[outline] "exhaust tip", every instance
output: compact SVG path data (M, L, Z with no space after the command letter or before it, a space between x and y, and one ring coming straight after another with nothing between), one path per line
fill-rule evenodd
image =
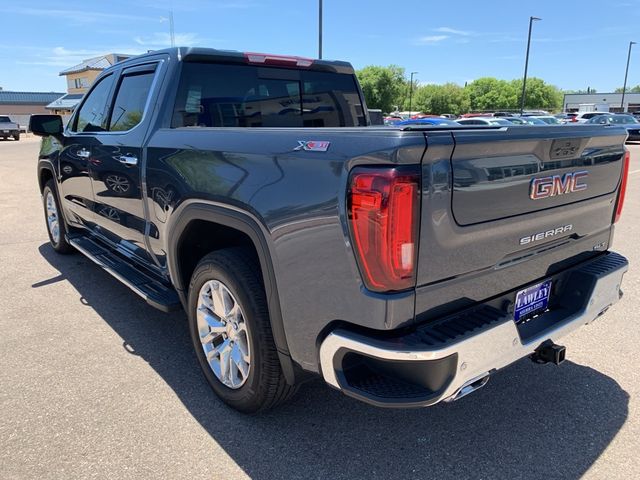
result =
M488 372L467 382L463 385L451 396L443 401L449 402L453 402L458 400L478 390L486 385L489 380L490 376L490 372Z

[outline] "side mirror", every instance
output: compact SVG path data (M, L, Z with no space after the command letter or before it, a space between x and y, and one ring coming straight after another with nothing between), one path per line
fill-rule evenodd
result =
M30 118L29 129L34 135L41 136L60 136L63 132L63 126L62 117L59 115L48 115L45 114L41 115L32 115Z

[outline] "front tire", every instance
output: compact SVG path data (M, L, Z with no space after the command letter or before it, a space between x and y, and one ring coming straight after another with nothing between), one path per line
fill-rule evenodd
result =
M288 384L285 379L279 361L271 330L265 293L258 267L249 250L240 248L230 248L213 252L205 256L196 267L189 286L188 310L190 333L198 361L207 380L214 392L229 406L243 413L253 413L269 409L285 401L295 393L296 387Z
M56 193L54 180L50 179L45 185L42 195L45 218L50 244L57 253L64 254L68 254L74 252L73 248L67 241L66 236L67 232Z
M15 134L13 137L15 141L19 141L20 139L20 134L18 133L19 134Z

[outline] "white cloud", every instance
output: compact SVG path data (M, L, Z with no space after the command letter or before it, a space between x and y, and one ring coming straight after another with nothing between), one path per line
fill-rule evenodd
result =
M82 62L87 59L111 53L119 53L123 54L136 55L144 52L144 49L134 49L127 47L103 49L70 49L59 46L52 49L44 49L29 58L16 61L17 64L28 65L40 65L54 67L68 68Z
M169 33L163 32L156 32L149 36L140 36L134 37L134 41L141 46L150 47L167 47L171 46L171 39ZM197 33L190 32L184 33L175 33L174 37L176 46L194 46L203 44L205 40L199 37Z
M423 36L416 39L415 42L418 45L432 45L437 44L445 40L450 37L447 35L432 35L428 36Z
M177 2L174 0L138 0L138 4L146 8L151 8L168 11L184 11L189 12L198 11L202 11L206 9L231 10L239 10L248 9L261 6L261 5L252 1L238 0L224 1L218 0L214 2L210 0L191 0L188 2Z
M150 17L135 15L100 12L85 12L78 10L27 8L19 7L17 8L9 8L5 9L5 13L12 13L20 15L24 15L46 17L60 19L70 22L77 23L93 23L108 20L131 21L143 21L158 20L154 17Z
M469 31L462 30L456 29L449 27L440 27L433 30L436 32L464 36L469 36L473 34L473 32Z

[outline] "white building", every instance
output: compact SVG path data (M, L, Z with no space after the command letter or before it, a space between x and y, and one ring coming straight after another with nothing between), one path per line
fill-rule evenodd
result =
M626 93L624 100L624 108L621 107L622 93L593 93L589 94L564 94L563 111L572 112L576 112L581 110L592 111L596 111L603 110L613 112L621 112L625 111L629 112L640 111L640 93Z

